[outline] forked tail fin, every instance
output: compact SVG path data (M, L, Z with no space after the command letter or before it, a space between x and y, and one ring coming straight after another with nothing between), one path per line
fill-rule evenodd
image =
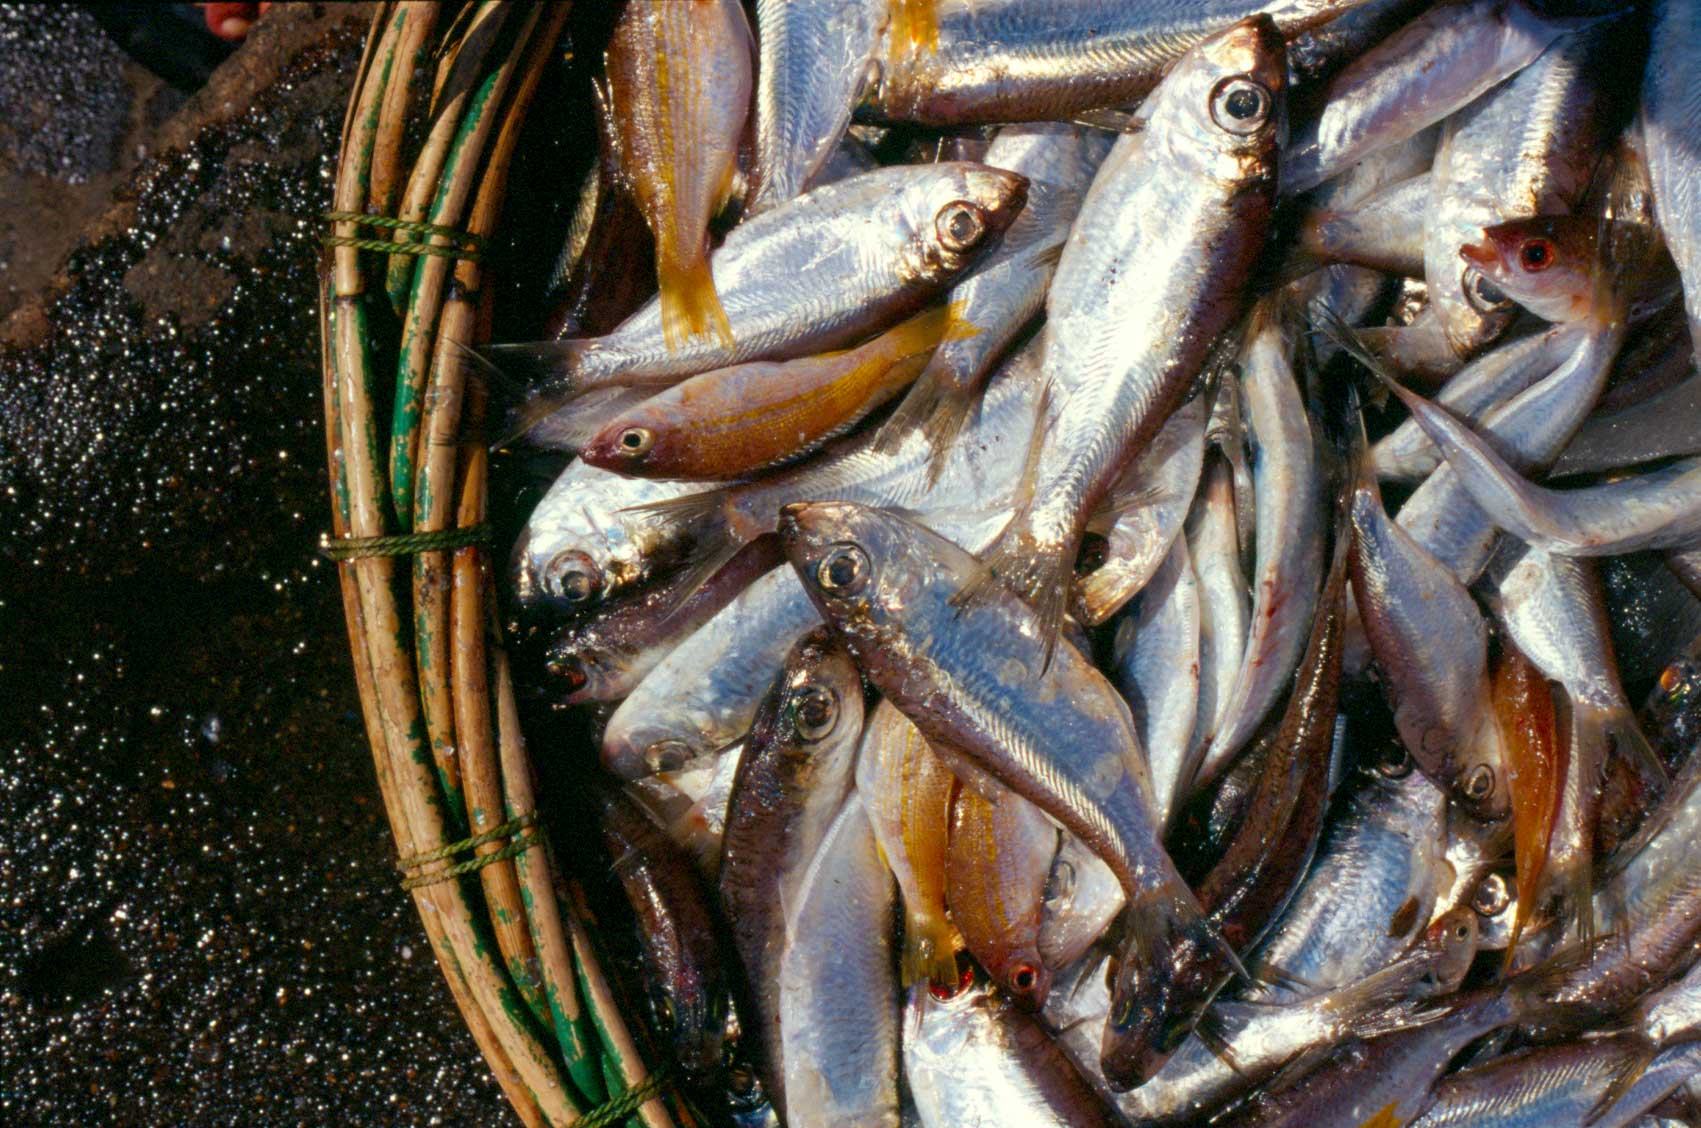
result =
M703 255L683 263L667 255L658 255L657 269L661 320L664 338L669 352L677 350L689 337L713 335L723 348L731 349L734 345L732 330L717 292L709 262Z

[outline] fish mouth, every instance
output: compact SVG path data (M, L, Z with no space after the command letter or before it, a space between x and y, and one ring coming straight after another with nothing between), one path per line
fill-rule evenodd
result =
M1459 249L1459 253L1462 258L1480 267L1487 267L1497 264L1499 256L1491 240L1485 237L1482 242L1464 244Z

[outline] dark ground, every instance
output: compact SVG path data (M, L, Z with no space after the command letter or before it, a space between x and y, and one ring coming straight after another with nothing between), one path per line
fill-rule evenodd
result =
M313 550L326 517L314 265L340 121L367 14L332 5L269 15L249 47L172 121L185 99L111 47L85 11L0 3L0 316L11 315L0 335L0 1121L9 1125L497 1124L513 1122L447 995L397 875L355 701L335 578ZM31 297L58 271L47 298Z

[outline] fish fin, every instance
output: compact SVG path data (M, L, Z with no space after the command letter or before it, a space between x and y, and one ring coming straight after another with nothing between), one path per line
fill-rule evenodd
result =
M1253 983L1275 988L1297 994L1310 995L1321 993L1322 989L1316 984L1271 963L1260 963L1251 978Z
M905 921L904 945L901 961L901 984L906 987L925 980L942 989L955 988L958 979L955 938L951 924L942 918L931 918L915 913L907 913Z
M1083 111L1074 115L1070 120L1074 124L1089 128L1125 134L1139 132L1143 127L1144 123L1134 111L1108 107Z
M885 454L897 449L909 434L919 429L931 447L926 470L929 487L937 483L946 465L946 456L970 418L979 401L975 393L946 388L935 372L925 372L911 386L903 400L883 424L875 439L875 449Z
M1582 1123L1585 1126L1594 1124L1624 1098L1642 1077L1657 1055L1659 1050L1652 1041L1641 1035L1632 1035L1633 1042L1623 1057L1614 1067L1612 1080L1584 1116Z
M1213 1007L1203 1013L1194 1029L1194 1033L1215 1058L1244 1081L1253 1082L1255 1078L1247 1074L1241 1067L1217 1009Z
M700 255L683 262L671 255L661 253L658 243L657 269L660 315L667 350L672 353L690 337L713 336L726 350L734 347L733 333L716 289L711 266L706 256Z
M493 369L503 375L492 387L509 393L509 405L502 409L502 426L492 447L504 446L521 437L561 406L589 390L580 372L585 356L595 350L596 338L578 338L569 340L484 346L477 351L484 363L480 370L488 373Z
M721 488L628 507L620 511L633 515L639 525L663 532L668 542L687 544L677 569L680 581L673 609L685 602L745 546L727 525L725 505L731 489Z
M1060 259L1067 242L1065 238L1028 252L1028 263L1033 266L1042 266L1054 270Z

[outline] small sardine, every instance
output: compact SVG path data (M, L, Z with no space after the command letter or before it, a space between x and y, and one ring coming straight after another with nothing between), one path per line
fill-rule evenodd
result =
M1251 621L1239 672L1207 750L1201 773L1207 779L1215 776L1250 739L1291 678L1313 620L1322 573L1326 507L1322 476L1308 415L1290 360L1294 342L1272 303L1255 312L1239 380L1247 413L1256 508L1255 556Z
M665 835L644 810L614 787L601 783L591 790L600 815L604 841L613 861L613 873L621 883L637 919L641 964L655 1028L666 1033L676 1059L688 1073L701 1077L721 1067L727 1012L727 990L717 927L691 860Z
M1389 186L1345 210L1316 209L1307 213L1301 224L1297 248L1308 263L1347 263L1410 277L1422 276L1424 219L1429 197L1429 177L1426 173Z
M654 299L607 336L548 343L492 346L488 351L493 361L533 366L542 378L529 400L518 408L509 433L522 435L566 402L596 388L626 385L668 386L688 376L753 360L794 357L848 345L870 330L915 309L942 290L992 244L1023 208L1027 183L1016 174L965 162L884 168L819 188L788 204L740 223L709 258L714 281L735 344L729 347L713 336L693 338L670 350L662 327L660 299Z
M1575 21L1540 19L1520 0L1479 0L1425 12L1357 58L1330 81L1320 116L1298 128L1282 155L1282 191L1294 195L1330 179L1375 150L1403 139L1447 117L1538 58L1551 42L1575 26Z
M1225 459L1213 457L1205 470L1194 511L1187 524L1186 539L1200 590L1200 645L1199 690L1194 731L1190 739L1190 751L1197 756L1209 744L1220 723L1240 669L1250 622L1250 590L1242 571L1233 472Z
M1110 502L1113 518L1105 534L1104 560L1078 582L1074 611L1080 622L1091 627L1104 622L1153 579L1172 544L1177 541L1200 480L1204 449L1206 406L1202 395L1177 408L1147 448L1111 490Z
M745 1030L759 1051L757 1060L767 1094L784 1121L788 1118L785 1082L791 1069L784 1056L781 976L790 916L802 902L815 857L850 793L855 755L862 728L863 696L858 672L845 653L813 635L793 647L763 701L730 797L719 878L720 901L744 970L749 1007Z
M793 576L782 568L761 578L710 619L652 669L610 717L602 739L602 764L619 777L630 780L652 772L686 768L746 735L774 672L794 643L820 620Z
M1198 588L1184 538L1177 538L1156 574L1136 599L1136 605L1118 622L1112 657L1118 686L1128 701L1152 774L1160 826L1166 828L1191 786L1195 765L1189 754L1199 698L1200 667L1200 614Z
M755 183L750 205L752 213L769 210L800 195L830 156L848 126L859 92L870 77L889 0L756 0L759 64L757 87Z
M1205 362L1214 343L1240 313L1242 292L1266 233L1273 204L1277 128L1285 95L1284 46L1268 16L1241 22L1192 48L1141 107L1142 129L1119 140L1098 173L1066 245L1047 302L1045 370L1059 401L1056 415L1042 435L1035 474L1007 529L986 557L992 575L1036 607L1045 638L1058 638L1080 542L1089 520L1123 471L1155 436Z
M738 150L748 119L753 83L753 39L739 0L710 0L696 3L626 5L616 23L605 56L605 85L597 87L603 129L617 176L636 201L655 238L660 314L665 340L675 348L690 335L712 335L730 347L732 332L716 295L708 264L708 223L732 195Z
M786 904L785 947L778 961L778 990L787 1124L804 1128L899 1128L898 1088L900 1000L891 951L894 903L892 883L858 796L853 792L823 837L796 888L796 901Z
M1138 104L1190 49L1238 21L1262 14L1286 38L1322 24L1365 0L1076 0L1061 6L1024 0L937 0L937 46L891 55L864 110L877 119L941 126L976 122L1071 120L1088 111Z
M1080 959L1121 913L1127 902L1113 871L1071 834L1063 833L1047 884L1044 909L1038 939L1039 952L1046 966L1054 969L1067 967Z
M1432 1104L1411 1128L1548 1128L1559 1125L1586 1124L1598 1128L1631 1128L1639 1118L1701 1069L1701 1045L1676 1046L1648 1060L1636 1038L1623 1036L1527 1050L1449 1077L1437 1084ZM1631 1070L1639 1074L1623 1093L1615 1090Z
M1029 800L1077 836L1116 872L1130 903L1125 915L1128 937L1115 991L1119 1006L1167 971L1172 950L1196 937L1202 947L1215 942L1192 895L1164 852L1153 813L1150 780L1127 707L1105 678L1070 645L1053 649L1026 604L1009 593L971 605L953 605L965 585L985 579L983 566L960 547L896 515L847 503L804 503L786 507L779 522L787 553L818 607L874 685L911 719L962 779L990 777ZM1117 1012L1123 1029L1107 1028L1107 1056L1113 1059L1125 1040L1142 1037L1131 1007ZM1190 1023L1217 984L1197 999L1176 998L1174 1011Z
M1652 7L1651 52L1644 75L1641 129L1652 190L1654 216L1680 271L1695 353L1701 357L1701 147L1701 105L1694 96L1697 45L1701 43L1701 5L1692 0L1660 0Z
M905 1008L903 1047L905 1076L924 1128L990 1128L1011 1123L1040 1128L1113 1128L1114 1119L1040 1024L966 967L960 985L952 991L922 986L911 988Z

